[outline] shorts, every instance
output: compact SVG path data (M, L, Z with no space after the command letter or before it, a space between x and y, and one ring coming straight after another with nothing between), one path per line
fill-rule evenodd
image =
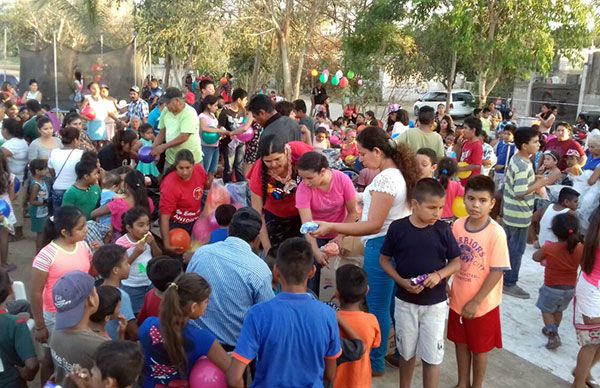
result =
M395 300L395 327L397 350L404 360L409 360L418 355L425 362L431 365L438 365L442 363L444 355L444 341L445 321L448 311L448 306L446 301L431 305L418 305L403 301L396 297Z
M499 305L497 307L482 316L471 319L464 318L450 308L448 319L448 323L447 338L456 344L466 344L469 351L476 354L488 352L495 348L502 349L502 337Z
M87 133L91 141L104 141L108 140L108 135L105 124L104 120L92 120L87 122Z
M47 217L43 217L39 218L35 217L31 217L31 229L32 233L43 233L47 221Z
M598 287L591 284L585 279L583 275L580 275L577 283L575 292L576 298L575 318L576 322L580 322L583 320L578 316L584 315L590 318L596 318L600 317L600 290Z
M536 306L540 309L542 313L555 313L564 311L569 305L574 296L575 288L565 289L554 288L543 285L539 290L539 294Z
M148 291L154 288L152 285L142 286L133 287L121 284L121 290L125 292L129 295L133 312L135 314L139 313L143 305L145 297Z
M219 155L219 147L215 147L202 145L202 150L204 157L202 163L204 168L207 173L216 173L218 168Z

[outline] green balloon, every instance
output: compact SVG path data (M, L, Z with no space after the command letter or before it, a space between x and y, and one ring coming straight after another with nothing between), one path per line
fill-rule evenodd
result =
M351 71L346 72L348 73L346 74L348 79L351 80L355 77L355 73L354 72L350 70Z
M334 87L335 86L339 85L339 78L338 78L334 76L331 81L331 83Z
M216 143L219 139L220 138L220 134L212 132L202 132L201 139L202 137L202 141L206 144L212 144Z
M322 73L319 79L319 81L323 84L325 84L327 82L328 78L328 76L324 73Z

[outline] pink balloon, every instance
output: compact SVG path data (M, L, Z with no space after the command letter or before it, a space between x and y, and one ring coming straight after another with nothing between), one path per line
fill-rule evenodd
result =
M207 243L210 239L210 233L217 229L217 227L213 225L209 217L201 216L195 223L192 232L192 236L194 240L199 242L203 244Z
M194 365L190 373L189 380L189 384L190 388L227 388L227 385L225 373L208 359L203 357L198 360Z
M237 135L237 139L245 143L251 140L254 136L254 131L252 127L249 127L245 132L239 135Z
M359 79L357 82L357 84L358 86L362 86L364 82L362 79Z
M339 84L340 88L344 89L345 88L348 86L348 79L346 77L342 77L340 80Z
M324 69L322 72L322 73L327 75L328 77L329 73L328 69Z
M210 223L211 227L218 228L219 226L214 213L210 216Z
M225 187L221 185L217 185L213 184L213 185L209 191L206 203L205 205L209 212L213 212L219 206L223 204L230 204L231 201L229 193Z
M332 135L329 140L332 145L340 145L340 140L338 136L334 135Z

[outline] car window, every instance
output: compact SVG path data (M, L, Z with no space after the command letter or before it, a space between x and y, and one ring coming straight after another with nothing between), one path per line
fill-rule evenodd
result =
M452 94L453 101L461 101L469 103L473 101L474 99L472 94L468 92L458 92Z

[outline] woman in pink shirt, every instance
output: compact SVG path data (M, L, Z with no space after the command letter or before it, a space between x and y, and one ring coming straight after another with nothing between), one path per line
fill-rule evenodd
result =
M330 169L326 157L320 153L312 151L304 154L297 163L298 174L302 179L296 192L295 203L303 223L310 221L323 221L337 223L355 222L359 216L356 210L356 194L351 179L341 171ZM319 248L334 238L341 239L340 235L333 234L317 239L307 234L306 238L312 246L317 271L315 275L309 282L309 286L318 296L320 280L320 267L328 265L328 258Z
M464 188L460 182L452 180L458 169L457 162L452 158L444 157L437 164L438 180L445 190L446 191L445 202L441 218L444 219L453 219L452 203L456 197L464 197Z
M56 310L52 295L53 286L64 274L74 271L90 272L92 254L89 245L84 241L87 231L85 215L77 208L73 206L63 206L55 210L53 219L48 220L45 231L47 245L37 254L32 263L31 286L30 294L32 298L32 312L35 323L34 334L37 341L41 343L47 343L54 327ZM44 358L41 363L41 381L46 381L52 373L52 361L48 347L44 347L45 351Z

